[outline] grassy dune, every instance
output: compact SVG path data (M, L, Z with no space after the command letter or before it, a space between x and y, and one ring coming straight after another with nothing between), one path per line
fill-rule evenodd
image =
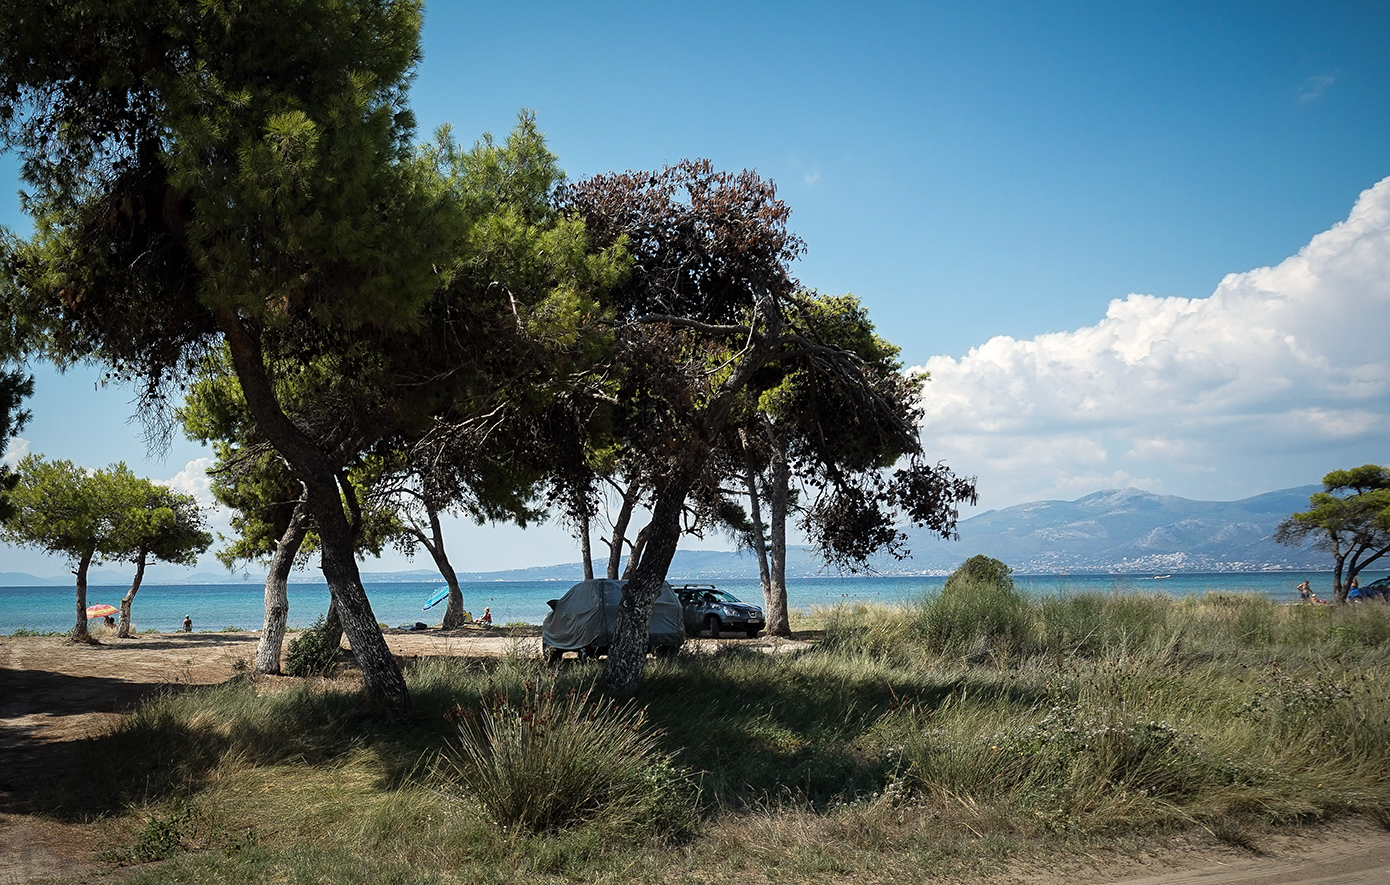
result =
M636 696L608 700L596 688L598 665L570 665L555 673L528 658L424 660L407 673L417 711L405 722L389 720L359 694L327 680L267 693L252 679L160 699L141 708L95 744L103 795L113 797L104 824L112 864L168 858L134 872L131 882L538 882L785 881L790 878L890 882L979 873L1022 853L1078 850L1197 827L1230 844L1255 847L1269 829L1360 814L1390 824L1390 606L1282 606L1244 596L1089 595L1031 601L1000 585L962 587L905 608L850 607L802 613L793 626L821 640L808 652L769 655L737 642L652 663Z

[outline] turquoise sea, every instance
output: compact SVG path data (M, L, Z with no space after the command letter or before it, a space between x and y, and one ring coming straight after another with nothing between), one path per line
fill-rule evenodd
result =
M1296 602L1295 586L1306 578L1321 597L1331 598L1331 572L1266 572L1248 573L1176 574L1172 576L1089 574L1015 576L1016 585L1027 594L1038 596L1088 592L1159 593L1182 596L1211 592L1259 594L1280 602ZM133 603L132 620L137 630L162 632L178 630L185 615L192 618L195 631L215 631L230 627L257 631L263 623L263 591L259 585L145 584ZM945 579L939 577L791 578L787 592L792 609L860 602L891 604L911 602L940 589ZM9 635L21 629L39 632L71 630L76 615L74 587L45 586L41 587L0 587L0 635ZM462 584L466 608L476 615L490 606L496 624L515 622L539 624L547 612L546 601L561 596L570 584L558 581L529 582L475 582ZM425 613L420 607L443 582L379 583L367 579L366 588L377 620L393 627L421 622L437 626L445 612L443 603ZM289 591L291 627L306 627L327 610L329 595L325 584L292 584ZM757 579L726 579L715 583L747 602L762 602ZM87 603L117 605L129 586L89 586ZM1363 585L1387 573L1362 573ZM672 584L685 581L673 575Z

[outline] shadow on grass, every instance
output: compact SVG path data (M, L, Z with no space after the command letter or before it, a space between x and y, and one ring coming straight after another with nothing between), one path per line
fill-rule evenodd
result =
M710 660L691 655L650 671L636 698L648 707L651 723L665 733L667 749L678 751L677 761L700 772L706 800L723 807L744 808L760 805L770 799L794 798L820 808L861 798L882 790L895 764L869 735L874 723L905 703L932 710L968 686L973 695L996 693L1013 703L1031 706L1042 701L1042 695L1031 688L970 683L966 678L868 666L859 668L828 658L823 668L812 651L780 665L756 651L729 647Z

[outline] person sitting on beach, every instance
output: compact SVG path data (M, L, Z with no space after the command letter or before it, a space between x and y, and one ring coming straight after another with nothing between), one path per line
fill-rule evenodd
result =
M104 618L104 622L105 626L110 627L116 627L116 622L113 616L108 614Z
M492 624L492 618L489 607L485 607L483 614L476 621L477 624L486 627L490 627Z

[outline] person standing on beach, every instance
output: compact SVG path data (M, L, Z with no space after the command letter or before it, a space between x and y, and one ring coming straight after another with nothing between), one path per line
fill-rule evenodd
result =
M1305 580L1296 587L1300 595L1301 602L1305 603L1309 603L1311 600L1312 593L1309 581Z
M182 626L183 632L187 633L191 633L192 627L192 622L190 616L186 616L183 622Z

